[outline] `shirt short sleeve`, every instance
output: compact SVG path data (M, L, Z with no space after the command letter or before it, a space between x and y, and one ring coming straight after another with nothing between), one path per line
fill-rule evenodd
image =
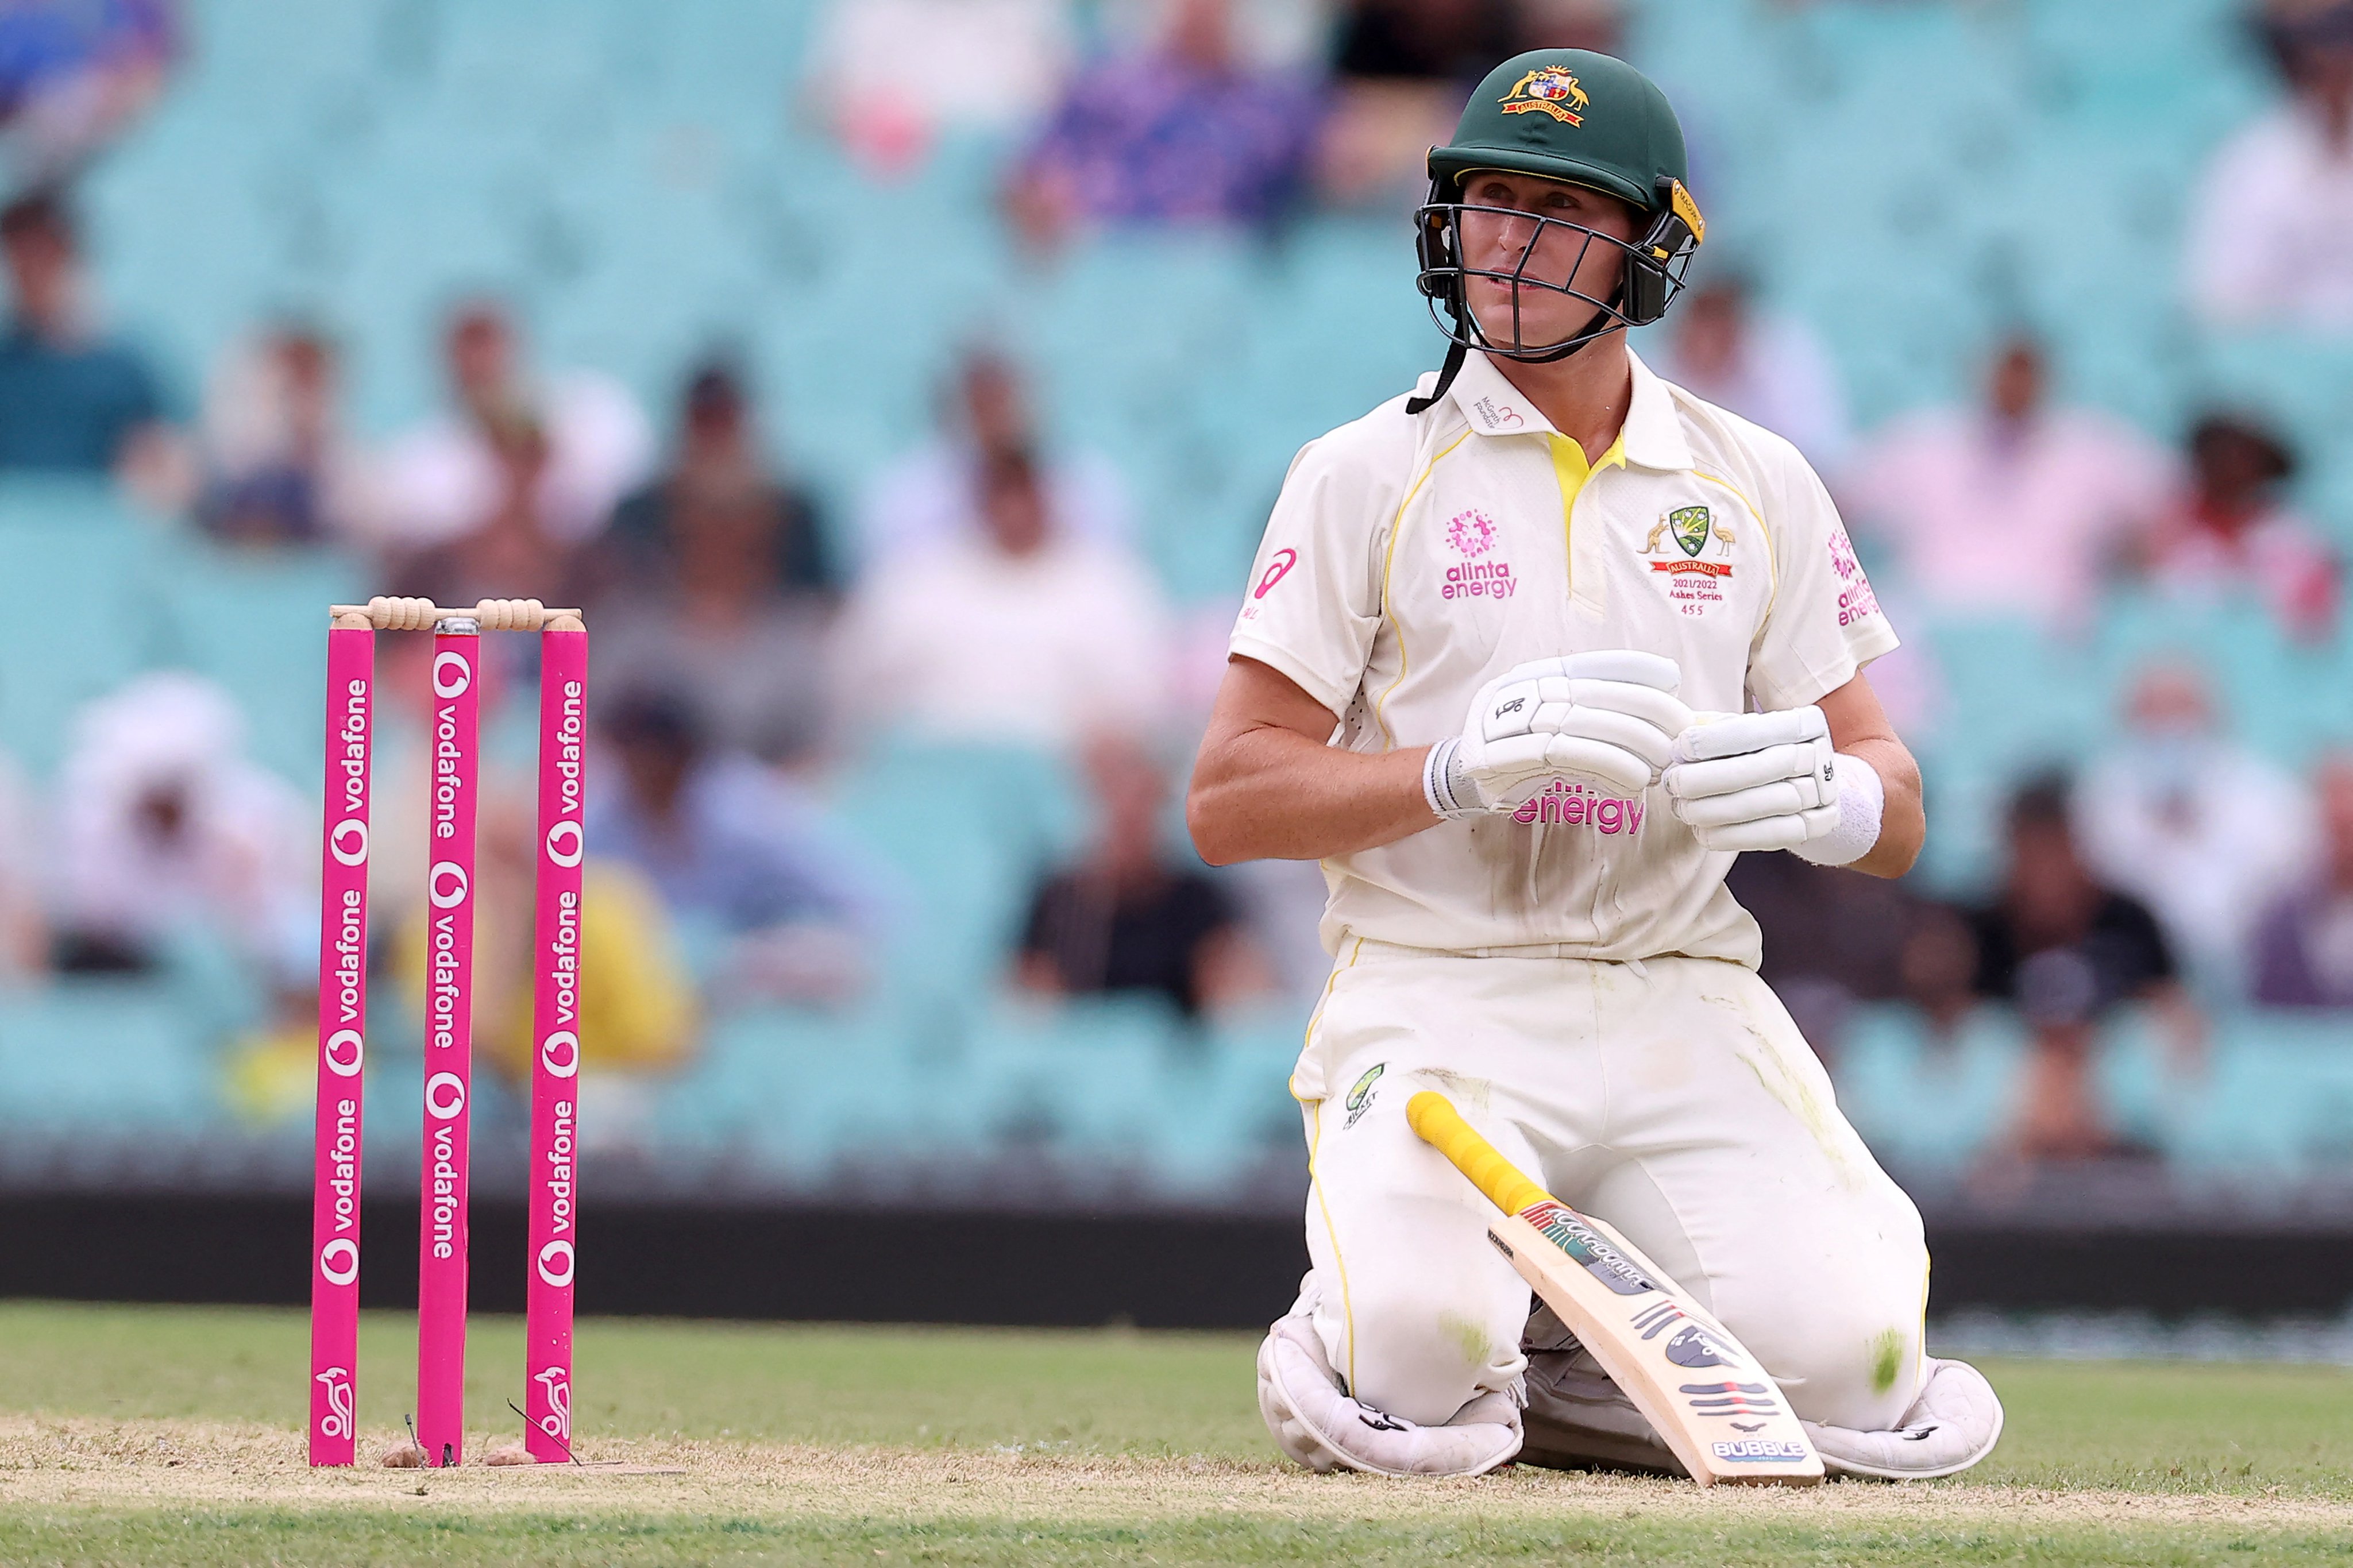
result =
M1368 419L1310 443L1294 459L1262 538L1229 645L1230 653L1258 660L1285 675L1335 716L1344 713L1357 693L1381 620L1379 557L1399 503L1399 475L1410 458L1409 430L1400 430L1396 443L1379 440L1367 428Z
M1804 458L1784 443L1773 456L1761 486L1766 524L1772 534L1777 576L1774 598L1751 651L1747 688L1761 708L1769 710L1810 705L1845 684L1865 665L1898 646L1826 488Z

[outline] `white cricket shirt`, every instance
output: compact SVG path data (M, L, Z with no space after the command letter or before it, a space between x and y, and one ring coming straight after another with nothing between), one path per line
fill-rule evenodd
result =
M1432 743L1461 731L1470 701L1487 680L1526 660L1630 647L1677 660L1683 700L1699 710L1781 710L1814 702L1896 645L1823 485L1791 443L1661 380L1635 359L1630 405L1619 441L1589 472L1582 449L1550 425L1482 353L1472 353L1446 398L1415 416L1399 397L1306 446L1294 460L1266 531L1229 650L1277 668L1340 718L1332 743L1366 753ZM1705 850L1672 814L1662 789L1616 799L1563 779L1514 814L1442 823L1390 845L1326 860L1325 947L1353 937L1453 952L1531 949L1570 957L1626 960L1673 953L1757 963L1758 929L1723 885L1733 854Z

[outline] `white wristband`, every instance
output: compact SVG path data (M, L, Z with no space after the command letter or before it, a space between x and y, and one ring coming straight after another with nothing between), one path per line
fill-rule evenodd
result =
M1810 862L1827 866L1847 866L1873 848L1881 835L1884 806L1884 784L1877 772L1867 761L1848 752L1836 753L1839 817L1830 833L1793 847L1791 852Z
M1453 820L1483 814L1488 810L1476 787L1453 763L1461 737L1451 737L1434 745L1426 758L1423 778L1425 800L1440 818Z

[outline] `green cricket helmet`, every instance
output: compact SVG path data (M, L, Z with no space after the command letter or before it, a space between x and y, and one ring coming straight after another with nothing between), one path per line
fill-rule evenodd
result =
M1472 93L1451 142L1430 152L1430 191L1418 216L1419 285L1453 345L1438 388L1417 409L1441 395L1471 348L1533 363L1562 360L1609 331L1658 321L1679 291L1705 225L1685 185L1686 153L1680 123L1662 90L1623 60L1591 51L1562 48L1525 52L1495 68ZM1597 191L1630 204L1640 216L1632 243L1557 218L1463 203L1465 176L1484 169L1520 174ZM1567 277L1573 283L1590 247L1598 244L1624 252L1617 284L1607 299L1528 275L1527 265L1548 231L1567 231L1579 247ZM1548 288L1592 304L1596 313L1586 327L1561 342L1526 346L1518 331L1520 289ZM1465 212L1494 214L1527 225L1527 239L1509 270L1470 266L1461 227ZM1513 333L1507 345L1483 331L1466 303L1466 281L1476 275L1514 285Z

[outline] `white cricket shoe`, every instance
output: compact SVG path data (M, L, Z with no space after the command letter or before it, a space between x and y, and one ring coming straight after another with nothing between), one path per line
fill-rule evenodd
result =
M1980 1462L1998 1443L2003 1426L2003 1409L1988 1379L1967 1363L1928 1357L1929 1375L1897 1430L1862 1431L1811 1422L1802 1424L1831 1474L1898 1480L1933 1479L1956 1474Z
M1286 1456L1317 1473L1342 1468L1388 1477L1482 1475L1513 1459L1523 1442L1520 1410L1509 1394L1490 1392L1471 1401L1444 1426L1423 1426L1394 1417L1350 1397L1329 1363L1319 1337L1306 1314L1297 1310L1272 1324L1257 1360L1260 1410L1271 1434Z

